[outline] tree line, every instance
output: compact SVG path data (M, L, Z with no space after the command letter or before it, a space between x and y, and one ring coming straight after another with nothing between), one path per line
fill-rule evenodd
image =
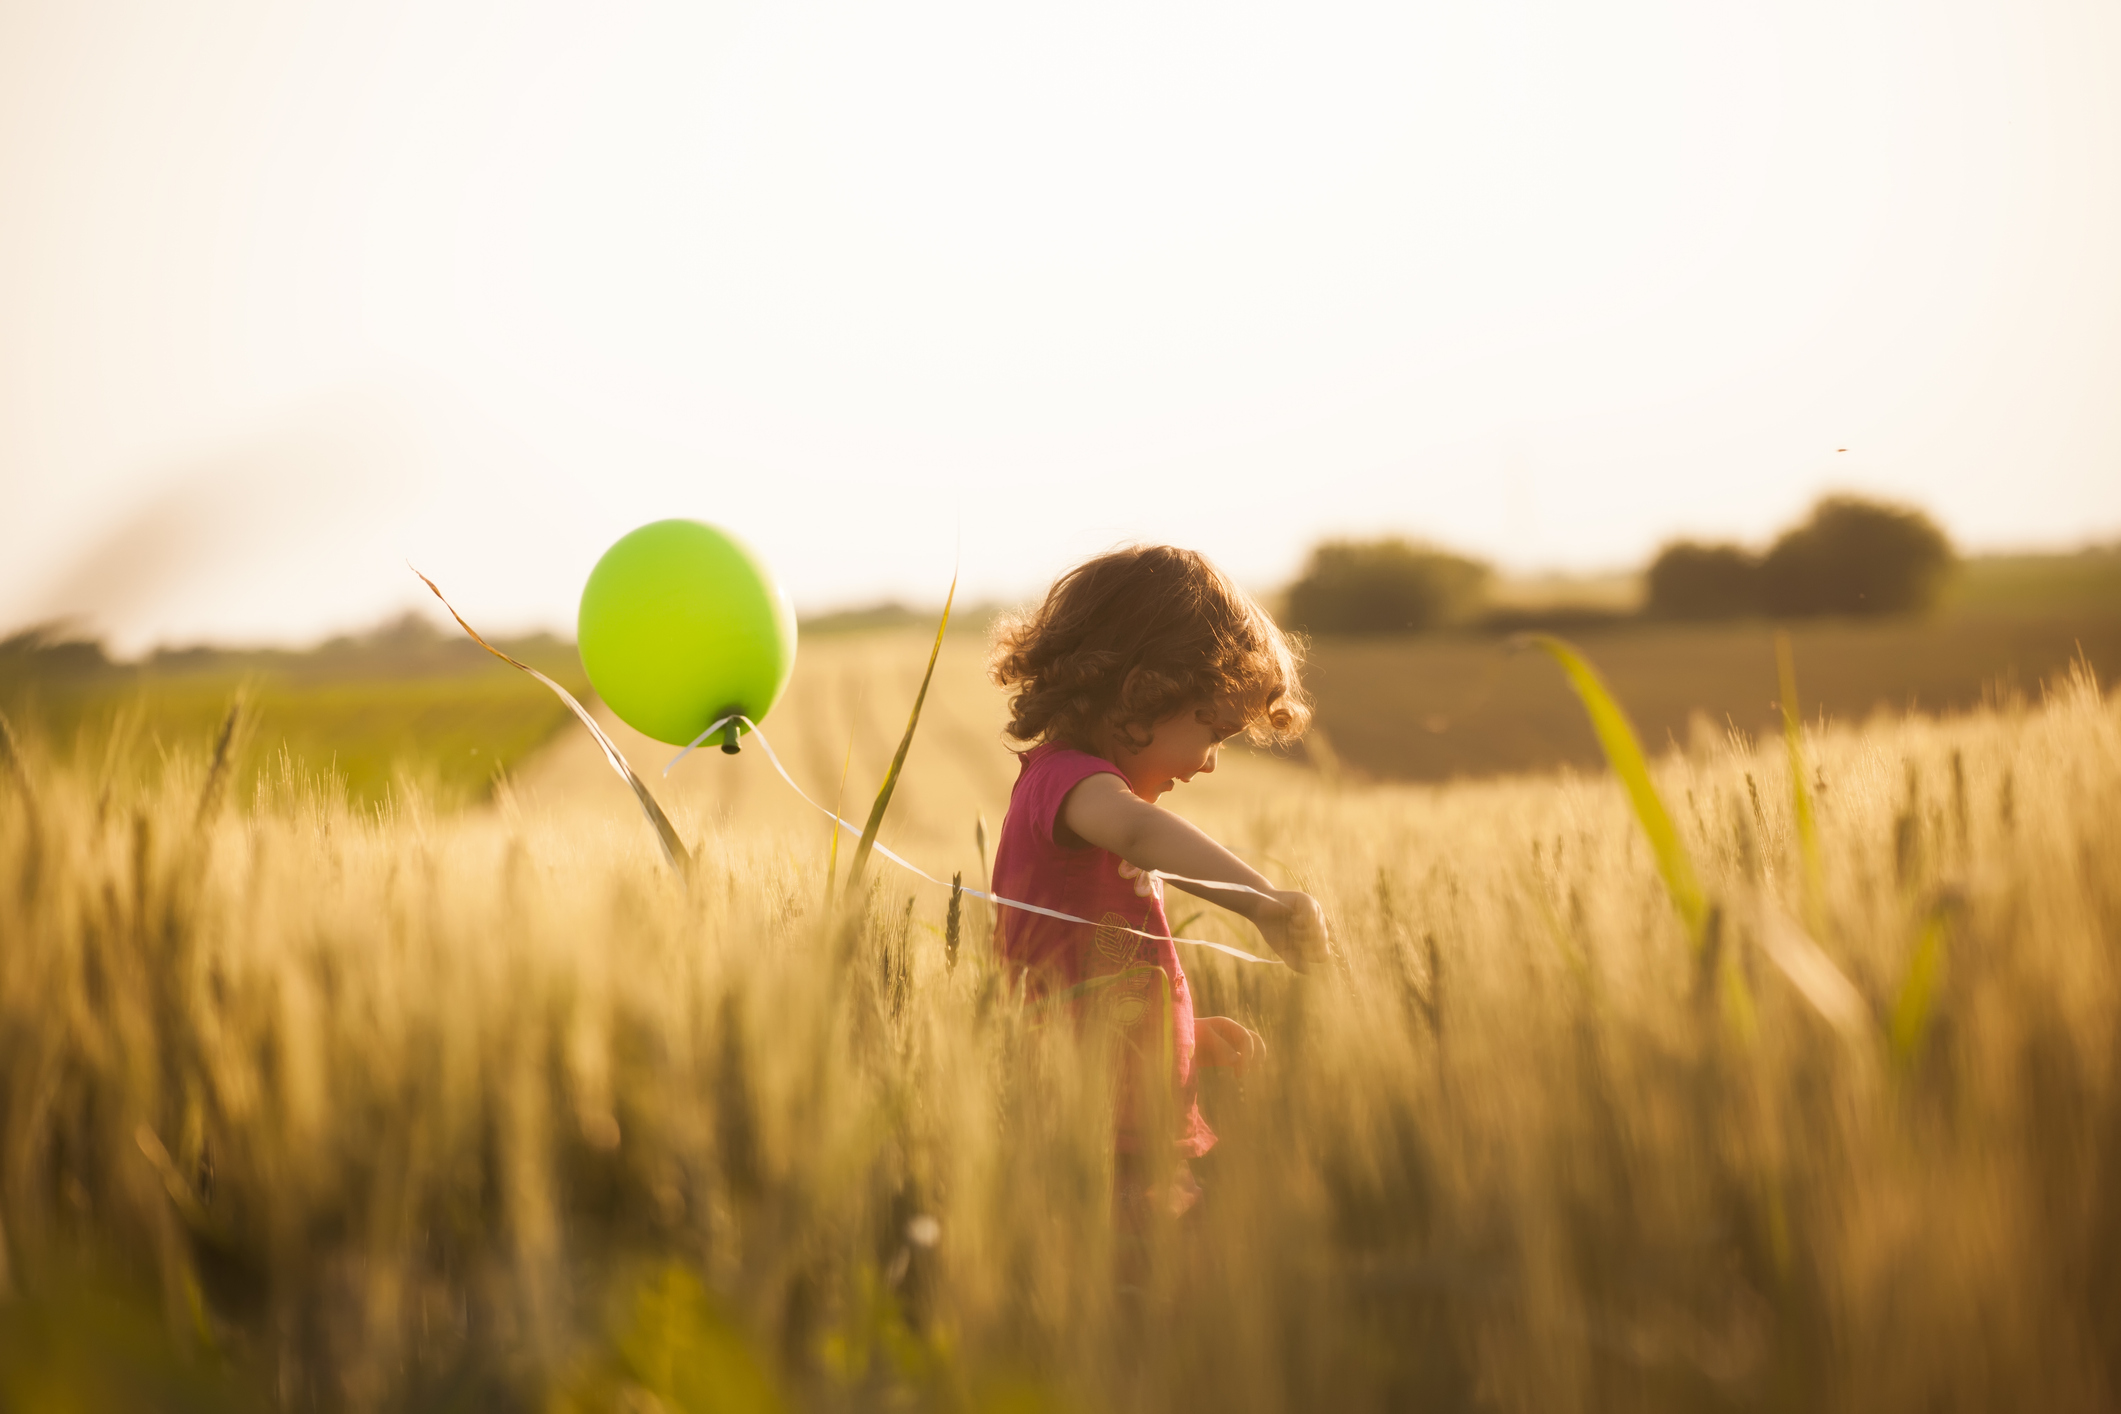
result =
M1956 553L1942 530L1921 510L1847 495L1830 495L1816 503L1805 518L1758 551L1741 545L1680 540L1665 544L1647 568L1643 617L1671 621L1919 613L1934 605L1956 563ZM1315 547L1301 575L1287 590L1284 617L1291 626L1315 634L1389 634L1468 624L1507 628L1518 615L1484 609L1494 571L1485 562L1397 536L1370 540L1333 540Z

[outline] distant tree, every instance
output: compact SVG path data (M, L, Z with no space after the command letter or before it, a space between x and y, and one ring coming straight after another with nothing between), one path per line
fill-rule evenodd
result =
M1649 567L1647 611L1651 616L1674 619L1726 619L1758 613L1762 608L1761 563L1759 557L1739 546L1678 541L1667 545Z
M1291 626L1316 634L1382 634L1425 630L1462 618L1476 607L1492 572L1484 563L1396 538L1364 542L1332 541L1315 547L1303 575L1288 589L1287 616Z
M114 667L100 641L73 637L69 623L56 622L32 626L0 640L0 677L31 676L51 678L95 676Z
M1920 611L1932 607L1956 559L1947 537L1923 512L1837 494L1818 501L1806 521L1781 535L1761 564L1762 600L1769 613L1793 616L1824 614L1882 614Z

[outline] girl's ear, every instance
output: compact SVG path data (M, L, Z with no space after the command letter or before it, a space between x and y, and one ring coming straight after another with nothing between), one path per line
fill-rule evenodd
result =
M1138 665L1129 671L1121 683L1115 708L1106 718L1123 745L1138 752L1150 745L1154 738L1153 728L1145 730L1142 723L1129 713L1127 705L1146 668Z
M1137 719L1123 717L1115 712L1107 719L1119 744L1127 749L1138 752L1153 744L1154 736L1153 726L1146 726Z

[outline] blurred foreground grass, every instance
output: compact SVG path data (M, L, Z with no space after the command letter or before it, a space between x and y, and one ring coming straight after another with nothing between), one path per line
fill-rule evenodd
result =
M766 802L759 753L691 762L667 800L701 862L686 888L605 775L616 817L578 810L592 778L530 776L486 810L441 815L409 784L368 810L289 763L265 772L248 809L201 808L206 732L146 773L29 746L0 804L0 1405L140 1408L66 1371L141 1371L172 1407L621 1410L794 1409L2105 1409L2121 1399L2120 707L2081 672L2044 699L2008 698L1959 718L1826 726L1805 740L1824 890L1806 898L1782 744L1706 734L1654 766L1713 912L1700 947L1675 916L1619 786L1600 772L1438 786L1367 785L1244 757L1180 795L1185 812L1333 913L1347 966L1307 979L1206 954L1186 957L1202 1013L1234 1013L1267 1033L1272 1066L1205 1095L1223 1143L1200 1167L1205 1200L1130 1240L1113 1226L1105 1050L1019 1003L989 965L977 909L950 966L941 895L887 870L853 916L826 915L823 828ZM907 769L903 843L931 870L972 869L972 815L995 789L990 697L949 663ZM846 733L887 742L908 697L889 681L869 698L819 689L776 739L815 789L837 769ZM1794 916L1854 987L1858 1013L1829 1022L1767 959ZM1250 942L1234 918L1182 902L1173 913L1201 935ZM867 647L835 664L856 684Z

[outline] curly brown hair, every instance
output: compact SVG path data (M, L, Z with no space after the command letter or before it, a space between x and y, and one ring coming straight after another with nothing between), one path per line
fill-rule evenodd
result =
M1301 735L1312 715L1299 680L1302 646L1289 640L1265 611L1200 553L1168 546L1131 546L1096 557L1065 573L1034 610L1004 618L998 625L989 672L996 683L1011 690L1008 735L1021 742L1057 740L1092 751L1102 727L1112 726L1136 741L1138 731L1192 703L1225 701L1242 713L1247 736L1262 744L1287 742Z

